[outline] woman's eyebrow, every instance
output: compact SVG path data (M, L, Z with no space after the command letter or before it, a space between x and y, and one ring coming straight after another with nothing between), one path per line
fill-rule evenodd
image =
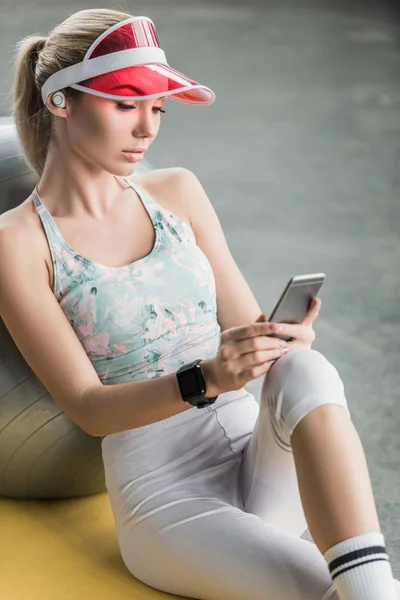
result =
M110 91L117 90L123 88L129 88L136 92L139 96L144 94L144 91L141 89L136 87L131 84L122 84L117 86L113 86L110 90ZM158 98L154 98L154 100L159 100L163 101L167 99L167 96L166 96Z
M111 89L111 91L116 90L123 88L130 88L134 91L140 95L143 95L143 90L134 86L130 84L122 84L124 85L113 86Z

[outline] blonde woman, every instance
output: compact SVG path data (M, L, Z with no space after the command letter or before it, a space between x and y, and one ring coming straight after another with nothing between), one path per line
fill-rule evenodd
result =
M252 293L230 254L217 215L196 176L185 168L161 169L138 177L135 168L157 136L167 98L205 106L215 100L213 91L169 67L152 20L112 10L96 9L73 13L47 36L28 36L17 45L14 115L26 160L41 177L31 196L0 218L0 314L23 356L63 410L84 431L101 438L106 478L123 562L133 575L150 586L175 594L207 600L399 600L400 584L394 579L378 519L363 449L349 412L341 378L333 365L311 346L315 338L313 326L321 302L315 300L302 324L284 324L282 333L294 338L289 343L269 336L279 325L266 322ZM265 374L259 403L243 386ZM315 544L300 538L308 526Z

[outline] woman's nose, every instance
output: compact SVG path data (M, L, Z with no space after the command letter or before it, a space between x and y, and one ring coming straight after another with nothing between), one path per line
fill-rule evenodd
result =
M133 128L133 132L136 137L154 137L157 133L159 125L154 113L151 108L151 110L141 110L138 119Z

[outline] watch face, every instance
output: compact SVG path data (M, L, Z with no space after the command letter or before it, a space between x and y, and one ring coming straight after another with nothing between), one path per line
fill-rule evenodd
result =
M180 379L183 389L184 395L187 396L197 395L201 393L201 391L199 383L195 372L194 374L192 369L187 371L180 372Z

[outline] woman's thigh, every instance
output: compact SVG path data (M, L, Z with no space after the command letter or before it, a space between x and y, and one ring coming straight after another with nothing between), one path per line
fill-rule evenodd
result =
M307 525L300 496L293 454L282 448L274 438L271 422L271 416L265 395L257 402L254 395L245 390L246 396L237 402L217 408L218 420L224 431L234 452L240 457L238 486L243 510L259 517L264 521L282 529L288 534L300 537L307 529Z
M314 544L296 536L292 536L254 515L212 498L196 498L187 490L188 502L173 503L173 494L171 498L166 494L163 498L163 508L135 526L131 531L128 526L121 534L119 540L122 557L127 567L136 578L157 589L173 594L205 600L316 600L338 600L326 562ZM179 495L181 500L186 496L182 489Z
M243 453L241 464L239 485L245 511L258 516L264 521L279 527L287 533L299 537L308 529L300 495L293 453L282 448L274 438L270 415L266 403L260 405L260 411L252 433Z

